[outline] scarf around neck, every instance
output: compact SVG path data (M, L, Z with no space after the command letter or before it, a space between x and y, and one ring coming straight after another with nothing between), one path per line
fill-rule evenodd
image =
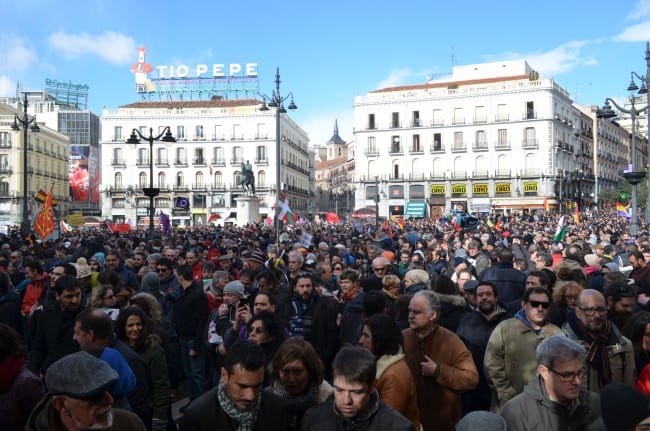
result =
M589 345L586 356L586 361L597 370L599 387L601 388L612 381L612 376L609 358L607 348L612 329L608 320L605 320L605 324L602 331L599 333L590 332L586 326L579 320L574 312L570 312L567 317L567 321L578 338Z
M237 431L251 431L254 429L261 406L261 394L258 398L254 406L251 410L243 410L234 404L226 393L223 381L221 381L218 386L217 395L219 405L230 418L238 424Z

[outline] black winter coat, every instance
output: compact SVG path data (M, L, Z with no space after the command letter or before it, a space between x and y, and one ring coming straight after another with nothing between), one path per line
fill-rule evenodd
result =
M173 320L178 336L182 340L192 340L192 350L197 351L201 351L203 346L203 337L207 322L209 313L209 308L207 299L201 287L195 282L189 287L183 291L174 306Z

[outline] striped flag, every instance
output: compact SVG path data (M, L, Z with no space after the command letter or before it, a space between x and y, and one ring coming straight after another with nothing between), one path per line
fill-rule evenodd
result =
M631 217L628 211L629 206L630 205L626 206L618 202L616 204L616 208L617 216L622 217L631 218Z
M297 219L296 215L289 205L289 201L284 193L280 193L280 198L276 205L276 215L279 219L284 221L290 224L294 224Z
M558 219L558 223L555 234L553 238L554 241L560 241L565 239L567 234L565 220L565 216L561 216L559 220Z

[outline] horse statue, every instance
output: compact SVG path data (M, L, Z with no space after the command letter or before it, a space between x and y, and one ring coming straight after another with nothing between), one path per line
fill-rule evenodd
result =
M255 181L254 174L252 168L252 166L247 159L246 163L242 162L241 166L241 170L239 178L245 195L251 196L255 196Z

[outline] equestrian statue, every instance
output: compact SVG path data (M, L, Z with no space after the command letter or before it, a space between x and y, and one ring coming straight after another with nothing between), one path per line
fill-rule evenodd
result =
M251 196L255 196L255 180L253 171L252 166L248 160L244 163L242 160L241 166L241 170L239 179L243 189L245 195Z

